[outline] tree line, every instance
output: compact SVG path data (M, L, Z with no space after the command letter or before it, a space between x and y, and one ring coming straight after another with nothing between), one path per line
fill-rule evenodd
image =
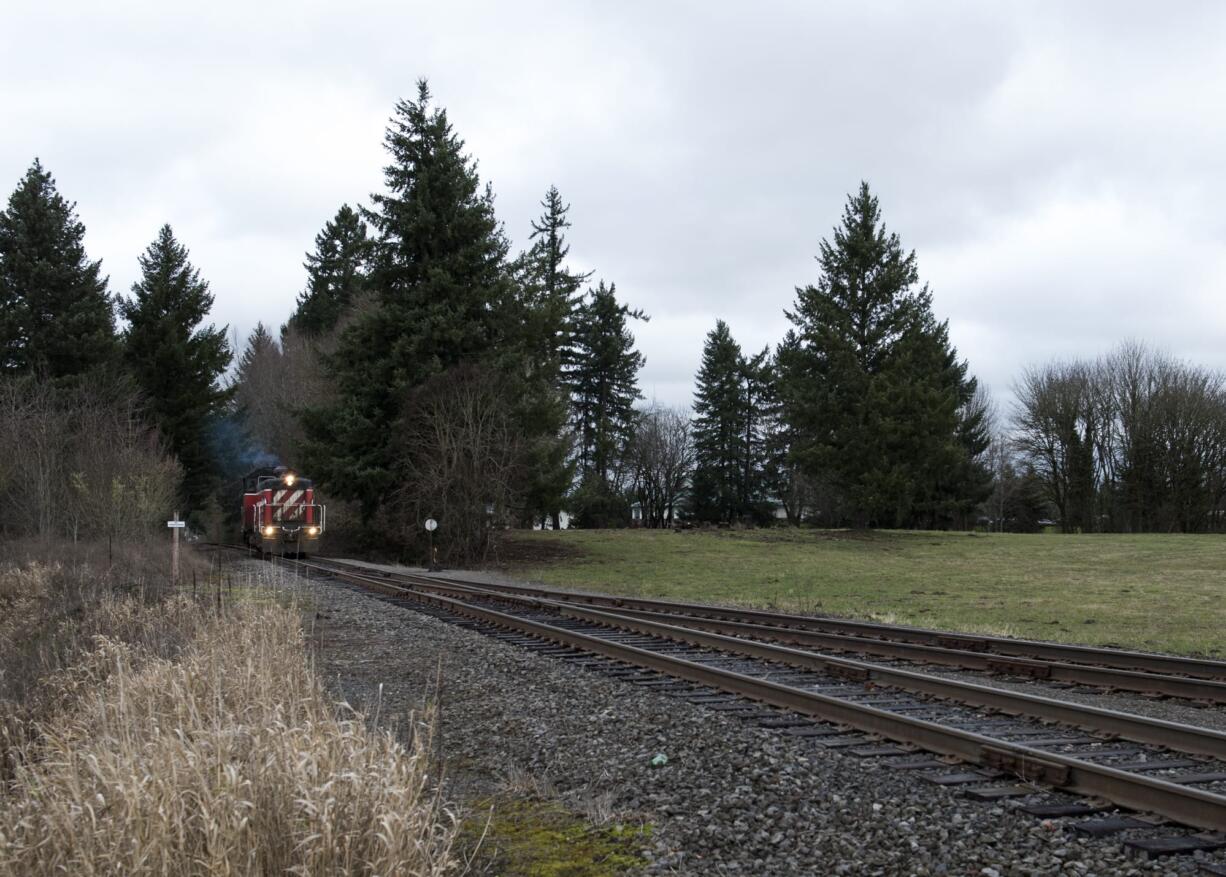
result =
M986 397L949 340L947 323L935 319L929 289L919 284L916 259L884 225L876 197L865 183L848 199L841 222L819 248L817 283L796 289L795 305L785 313L793 326L774 349L745 355L721 320L706 338L695 394L695 464L691 507L698 519L715 521L764 520L782 513L790 522L813 521L829 526L942 528L971 526L993 480L984 459L992 430Z
M798 289L792 331L772 350L744 354L722 320L706 339L692 412L641 405L633 324L648 317L619 299L615 284L568 265L569 207L554 186L546 192L523 253L514 254L494 211L492 191L423 81L414 100L399 102L386 133L385 188L365 207L342 206L321 231L306 262L308 284L276 342L262 326L251 337L238 368L237 403L255 434L279 456L299 460L336 498L353 503L366 532L412 542L424 517L446 513L449 533L486 534L459 540L465 560L488 550L491 521L517 526L554 524L567 512L576 526L671 525L679 521L766 523L782 508L788 521L861 526L965 526L992 483L983 456L988 444L987 406L918 282L915 260L885 228L876 199L865 184L849 199L842 224L821 248L819 283Z
M1027 370L1017 386L1018 409L1012 445L1016 460L1001 479L1023 489L1028 478L1065 532L1196 532L1221 529L1226 497L1226 378L1221 373L1181 361L1137 342L1128 342L1101 358L1054 362Z
M162 227L138 261L142 274L127 296L111 294L100 262L87 258L83 226L73 205L60 194L54 178L36 158L11 195L0 217L0 498L0 531L9 536L94 538L146 532L176 504L203 510L215 503L216 469L210 446L210 425L223 414L231 393L220 382L231 358L224 331L204 323L214 299L168 224ZM121 332L116 326L116 316L127 321Z
M347 508L365 536L408 546L421 539L421 521L432 516L444 522L453 559L472 561L485 557L498 524L524 526L559 520L564 511L590 526L617 525L630 517L626 486L630 445L640 419L637 375L643 363L629 324L647 317L620 300L614 283L574 269L568 262L569 207L555 187L547 189L524 251L515 254L494 209L494 194L423 80L414 99L398 102L385 134L384 188L364 206L343 205L317 236L306 262L307 284L277 340L261 325L249 339L236 370L235 413L260 446L296 463Z
M859 527L1035 529L1050 521L1066 530L1202 530L1216 526L1226 484L1226 419L1221 376L1131 344L1096 362L1054 363L1027 371L1017 385L1017 411L1003 421L952 344L912 253L888 227L867 183L848 196L841 220L819 247L815 282L796 288L787 332L772 348L744 351L727 323L718 319L704 341L691 410L643 405L633 325L649 317L623 300L612 280L573 267L569 252L570 208L556 187L546 189L523 251L515 253L494 208L494 192L423 80L412 99L397 102L385 133L384 187L363 205L342 204L317 235L305 261L306 285L279 332L257 325L234 362L226 328L207 323L214 296L168 224L139 257L140 277L127 296L111 295L100 265L84 253L84 225L36 160L0 215L0 394L0 493L11 500L33 489L40 508L7 502L0 523L5 533L83 532L124 507L124 520L157 518L153 508L176 497L200 520L237 508L236 481L253 464L288 463L312 476L354 539L415 550L426 516L441 520L453 562L485 558L502 526L588 526L799 523ZM48 434L66 437L45 461ZM89 436L106 436L91 452Z

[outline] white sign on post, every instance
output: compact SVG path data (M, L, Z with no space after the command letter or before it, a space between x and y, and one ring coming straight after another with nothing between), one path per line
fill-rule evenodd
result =
M172 583L177 585L179 577L179 529L185 527L186 522L179 519L179 514L176 510L173 520L167 521L167 526L172 529Z
M433 572L438 570L437 555L433 539L433 534L439 525L434 518L428 518L424 523L425 528L429 534L429 554L430 560L428 570Z

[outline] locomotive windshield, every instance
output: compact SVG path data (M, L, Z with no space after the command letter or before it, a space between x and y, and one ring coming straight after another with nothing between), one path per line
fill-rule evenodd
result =
M286 467L263 467L253 470L244 477L244 492L253 492L270 488L275 489L280 486L302 489L313 487L313 480L302 477Z

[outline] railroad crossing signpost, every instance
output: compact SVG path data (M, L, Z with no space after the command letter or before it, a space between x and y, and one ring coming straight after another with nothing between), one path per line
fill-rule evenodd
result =
M175 511L173 520L167 522L167 527L172 529L172 583L177 585L179 577L179 531L186 526L186 522L179 520L179 512Z
M434 532L437 528L438 524L436 520L432 518L428 518L424 524L425 528L429 534L429 544L430 560L428 570L432 572L438 571L437 555L434 543Z

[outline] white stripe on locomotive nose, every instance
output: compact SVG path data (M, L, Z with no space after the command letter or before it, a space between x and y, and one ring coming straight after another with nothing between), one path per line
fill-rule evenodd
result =
M291 496L286 500L286 504L294 504L298 503L301 499L303 495L304 491L298 490L293 492Z

